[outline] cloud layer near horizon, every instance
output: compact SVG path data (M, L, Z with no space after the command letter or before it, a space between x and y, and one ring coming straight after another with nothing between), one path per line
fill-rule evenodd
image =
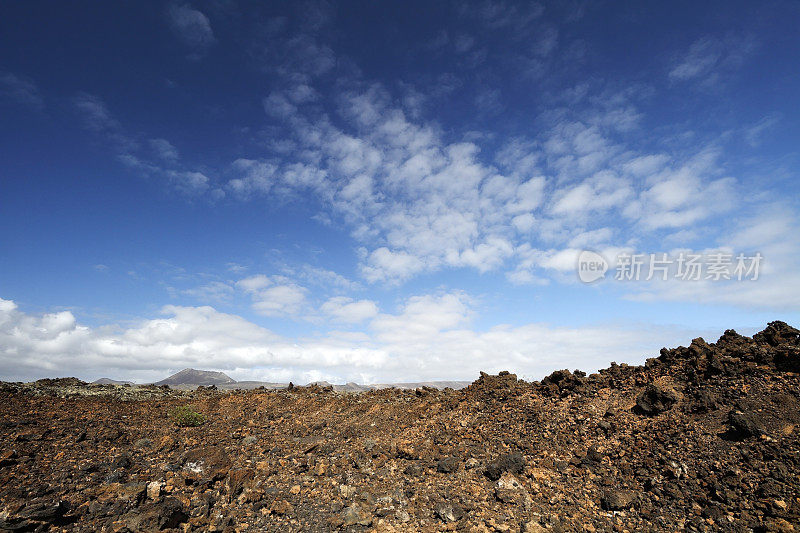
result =
M222 313L209 306L194 307L166 306L161 310L162 317L145 320L127 328L111 325L94 328L81 325L69 310L37 316L21 312L13 301L0 299L0 380L27 380L68 373L88 380L106 376L152 382L185 367L224 371L236 379L304 383L320 380L367 383L464 379L475 379L479 371L496 372L507 369L529 379L538 379L555 368L578 368L590 371L607 366L610 361L640 363L647 357L655 356L661 346L687 342L699 332L677 328L595 327L568 328L537 324L519 326L497 325L481 332L470 328L471 300L462 292L410 297L396 314L375 314L366 333L332 332L320 338L286 339L237 315Z

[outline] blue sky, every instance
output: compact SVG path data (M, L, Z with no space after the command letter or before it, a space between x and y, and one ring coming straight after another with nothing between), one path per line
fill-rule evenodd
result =
M0 12L0 379L69 375L151 380L188 366L225 371L237 379L382 382L437 379L473 379L479 370L510 370L533 380L562 367L595 370L613 361L634 363L701 334L712 340L729 326L750 334L775 318L800 323L798 139L800 135L800 44L796 34L798 3L451 2L247 3L221 0L171 3L8 2ZM755 256L763 256L757 279L681 280L673 263L667 279L616 281L620 254ZM581 250L596 251L609 263L604 280L581 283L576 266Z

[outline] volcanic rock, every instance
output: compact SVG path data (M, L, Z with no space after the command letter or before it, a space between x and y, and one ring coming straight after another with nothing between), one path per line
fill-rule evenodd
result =
M614 511L620 511L626 509L634 502L636 495L631 491L615 489L610 489L605 492L601 500L601 504L603 509Z
M669 410L678 400L678 395L672 388L666 388L650 383L636 399L635 411L641 414L652 416Z
M172 497L166 497L162 503L143 504L140 508L125 515L123 519L129 529L136 531L147 532L154 531L162 531L167 529L176 528L188 519L188 515L180 501L176 498Z
M502 455L487 465L485 472L486 477L494 481L498 480L504 472L509 472L513 474L517 474L522 472L525 466L525 459L521 454L516 453Z
M441 473L450 473L455 472L458 468L459 462L457 458L453 457L445 457L440 459L437 463L437 471Z
M231 460L224 450L217 446L209 446L190 449L183 454L180 459L180 463L187 475L187 479L198 480L203 479L213 481L224 479L228 472L231 466Z
M445 503L442 503L436 506L436 514L443 522L458 522L464 515L464 511L458 506Z
M734 430L735 430L745 437L757 437L766 434L766 428L760 414L756 412L745 412L734 410L728 414L728 420Z

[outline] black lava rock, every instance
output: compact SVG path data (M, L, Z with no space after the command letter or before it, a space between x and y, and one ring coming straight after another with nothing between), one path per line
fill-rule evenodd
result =
M493 481L497 480L502 476L503 472L509 472L513 474L518 474L523 471L525 464L525 459L520 453L512 453L503 455L498 458L487 465L485 473L486 477Z
M674 390L656 385L650 383L638 397L634 409L638 414L653 416L669 410L678 401L678 395Z

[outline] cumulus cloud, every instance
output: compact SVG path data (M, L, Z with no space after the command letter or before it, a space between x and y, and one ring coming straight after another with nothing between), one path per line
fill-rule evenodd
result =
M577 273L578 258L582 250L588 249L601 254L608 262L612 270L616 265L616 257L621 253L632 253L634 249L630 248L611 246L607 243L612 232L607 228L578 233L567 248L559 248L542 249L526 244L519 247L515 253L517 260L516 268L507 274L507 279L513 283L520 285L540 285L547 284L550 277L555 277L559 282L574 283L578 282Z
M370 253L366 261L362 266L362 273L367 281L373 282L378 281L385 281L393 283L404 281L425 268L425 265L422 260L415 256L402 251L398 252L394 252L385 247L381 247Z
M201 194L209 188L210 178L201 172L193 171L186 171L166 170L162 173L168 177L177 189L185 194L190 195Z
M238 316L219 312L211 307L165 306L161 317L145 320L126 328L107 326L92 328L81 325L70 311L34 316L19 310L13 301L0 299L0 361L4 379L29 379L70 374L89 379L105 376L142 380L157 380L172 372L188 367L227 371L239 379L305 382L323 378L334 382L355 381L371 383L441 379L475 379L479 371L513 370L528 378L540 378L553 370L566 367L590 370L606 366L610 360L640 362L647 356L655 355L660 346L677 338L689 339L710 332L677 331L673 328L643 329L604 326L573 328L559 328L537 323L519 326L497 325L480 332L469 327L473 310L468 296L458 292L412 297L405 302L397 314L377 314L365 332L333 332L323 337L287 339Z
M267 316L294 315L298 313L305 302L306 292L303 288L293 284L291 285L278 285L267 288L259 292L254 298L253 309L260 314Z
M260 161L245 159L238 159L232 165L233 169L240 177L232 179L228 182L228 187L236 194L241 197L249 197L254 194L265 194L269 192L275 180L276 165L264 161Z
M736 206L735 179L731 177L716 177L719 168L716 162L719 156L719 150L705 150L678 167L666 168L650 176L647 188L640 194L638 199L627 206L625 212L629 216L641 219L645 227L653 229L686 227L717 214L723 213Z
M282 276L255 275L238 281L236 286L242 289L251 296L253 310L264 316L295 316L305 309L307 304L306 299L307 289Z
M380 86L372 86L365 91L346 94L340 100L341 117L360 131L358 135L335 126L326 118L311 122L284 96L270 96L267 108L282 116L288 115L295 139L305 157L295 163L271 164L255 175L253 163L234 165L239 176L230 180L227 187L249 195L265 194L278 183L283 188L315 193L350 224L354 237L371 246L366 248L361 266L362 275L370 282L401 282L420 272L450 266L471 266L483 271L500 267L514 249L506 234L510 218L528 213L540 206L544 197L545 178L520 172L502 176L496 168L480 163L478 146L470 142L445 143L434 127L413 123L400 108L392 107L387 93ZM515 169L523 169L524 162L516 161Z
M468 324L471 314L470 300L462 291L437 295L426 295L410 297L398 314L383 314L379 316L372 322L371 326L379 340L392 344L404 343L408 346L421 341L426 342L436 337L440 332Z
M584 217L596 212L622 206L631 200L635 193L631 185L627 180L617 177L611 172L600 172L577 185L565 187L557 192L550 210L554 215L575 217L580 216Z
M369 283L399 284L424 272L466 267L483 272L499 270L514 262L508 276L519 281L525 279L538 283L541 275L557 271L543 254L567 254L581 245L625 248L629 243L611 241L624 235L627 241L645 239L659 231L670 230L674 236L737 206L737 179L725 175L719 147L699 147L679 155L634 150L624 141L638 125L640 114L632 103L634 91L603 94L603 98L584 96L587 106L552 113L548 127L534 139L515 137L500 145L493 153L483 153L477 137L469 141L450 140L433 124L409 117L382 85L374 84L340 93L336 120L300 105L315 93L306 82L270 95L265 102L267 111L285 124L292 148L269 159L240 159L234 162L227 188L247 200L270 194L314 195L332 215L342 220L360 246L360 274ZM530 271L533 265L546 269L537 276ZM531 249L541 256L532 261Z

